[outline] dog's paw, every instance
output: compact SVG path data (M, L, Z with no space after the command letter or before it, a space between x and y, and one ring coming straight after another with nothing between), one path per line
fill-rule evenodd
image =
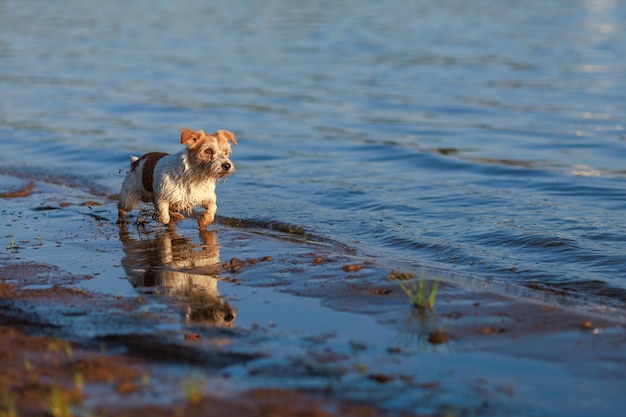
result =
M182 214L178 212L174 212L170 211L170 216L172 220L177 221L182 220L185 218Z
M200 230L204 230L208 228L213 222L214 221L214 217L213 213L207 212L206 212L202 214L202 215L198 220L198 225Z
M161 214L155 212L152 216L153 220L164 225L168 225L170 222L170 218L169 214L165 215L159 215Z

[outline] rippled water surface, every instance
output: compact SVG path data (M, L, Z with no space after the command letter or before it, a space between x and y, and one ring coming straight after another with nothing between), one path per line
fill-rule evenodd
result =
M7 169L29 170L95 184L117 193L129 155L154 150L176 152L181 127L234 130L240 144L232 156L238 171L218 192L219 214L238 218L285 222L356 247L384 262L412 267L433 266L446 273L477 277L497 283L564 294L578 303L622 307L626 297L626 3L618 1L350 1L287 2L282 0L221 2L179 1L98 2L0 0L0 163Z

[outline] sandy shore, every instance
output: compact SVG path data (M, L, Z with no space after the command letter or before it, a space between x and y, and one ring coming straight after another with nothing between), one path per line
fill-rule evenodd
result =
M398 283L420 273L395 265L380 265L359 253L358 249L317 238L299 227L274 223L247 222L223 217L206 232L197 232L193 218L168 229L154 224L147 215L138 215L141 225L115 226L115 202L103 193L49 179L0 175L0 229L4 247L0 259L0 359L3 370L0 376L0 416L71 415L249 415L322 416L339 415L502 415L525 416L621 415L626 404L625 330L623 321L562 306L556 293L534 300L513 296L518 293L457 277L440 279L433 309L416 309ZM434 277L426 272L428 286Z

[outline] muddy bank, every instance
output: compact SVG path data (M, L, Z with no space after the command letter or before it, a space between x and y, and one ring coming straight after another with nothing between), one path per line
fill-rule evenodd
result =
M0 355L2 359L3 370L0 376L0 390L3 394L0 411L4 416L33 416L48 415L59 416L82 415L119 416L205 416L240 415L254 416L279 415L323 416L344 415L375 416L381 415L380 411L368 405L321 399L305 392L289 389L257 389L242 393L233 398L227 394L206 392L207 382L193 373L179 377L168 376L162 367L136 357L82 349L75 344L59 338L27 335L13 327L0 326ZM159 397L162 392L169 392L169 401L163 403ZM165 362L168 358L160 357L159 362Z
M52 180L1 176L0 236L4 239L0 265L0 356L7 371L0 380L4 410L16 409L17 415L49 415L54 397L78 416L90 412L100 415L475 415L619 415L625 406L624 323L609 316L561 307L557 296L540 302L482 288L459 277L439 280L433 308L416 308L399 283L418 292L420 279L426 278L425 290L432 287L434 275L403 269L401 265L380 265L354 248L343 247L295 226L271 222L253 222L223 217L207 231L197 232L195 219L184 220L171 229L153 224L148 213L135 214L138 223L119 228L115 223L115 202L102 193Z

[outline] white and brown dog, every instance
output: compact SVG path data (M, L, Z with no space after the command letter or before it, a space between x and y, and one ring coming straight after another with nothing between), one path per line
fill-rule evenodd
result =
M217 181L236 171L229 158L231 154L231 143L238 146L237 142L232 132L219 130L214 134L206 134L201 130L195 131L183 128L179 142L187 147L174 155L156 152L147 153L140 158L132 157L129 171L122 184L118 206L118 223L126 223L126 212L134 209L140 200L154 203L155 216L160 222L167 225L171 219L180 220L184 218L181 212L190 213L198 204L206 209L198 220L200 229L205 229L213 222L217 208L215 189Z

